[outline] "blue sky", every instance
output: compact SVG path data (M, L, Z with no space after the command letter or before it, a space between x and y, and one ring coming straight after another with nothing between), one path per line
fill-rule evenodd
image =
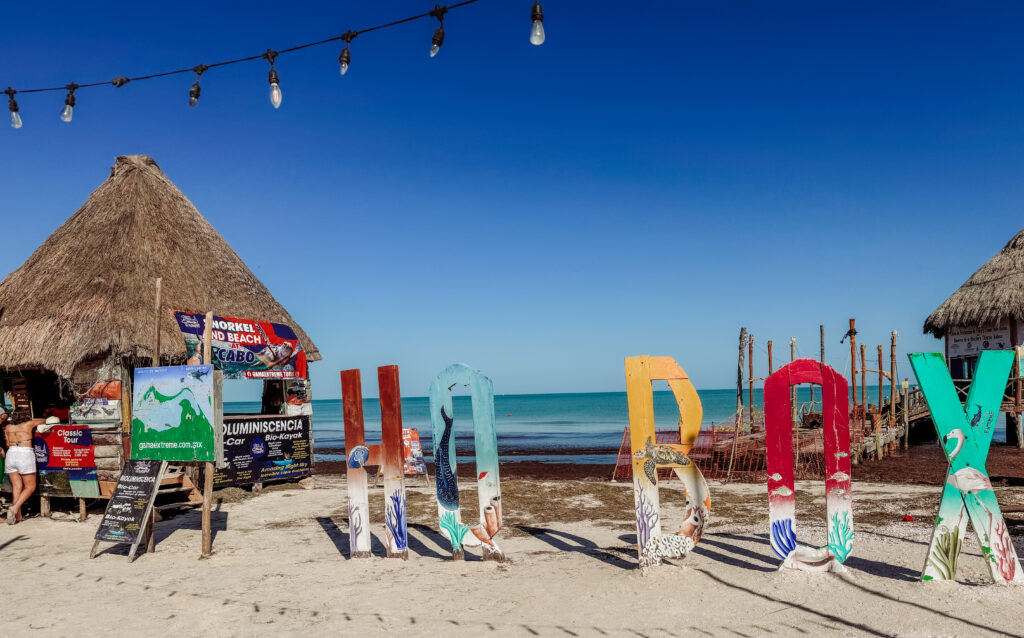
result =
M190 75L80 91L72 124L58 121L63 94L19 95L24 129L0 128L0 183L3 189L0 276L14 269L101 184L117 154L149 153L314 338L325 359L312 367L317 398L337 397L339 369L362 367L366 395L375 396L376 365L399 363L404 395L423 395L435 373L462 360L492 376L498 393L622 390L624 355L672 354L701 388L728 387L735 379L736 333L746 325L761 348L770 337L784 360L793 335L802 354L816 355L818 324L826 324L830 363L848 367L848 350L838 344L849 317L857 317L861 343L887 343L890 329L900 331L901 375L909 374L905 351L941 349L941 342L920 334L924 317L1022 227L1024 119L1019 40L1024 7L1016 3L882 2L675 3L545 2L547 42L539 48L528 44L530 0L485 0L448 14L444 48L434 60L427 55L434 24L424 21L362 36L352 43L352 70L340 78L333 43L278 58L284 104L276 112L268 103L265 61L207 71L199 106L187 108ZM27 88L150 73L283 48L430 9L432 2L402 0L388 3L104 3L12 4L0 26L0 85Z

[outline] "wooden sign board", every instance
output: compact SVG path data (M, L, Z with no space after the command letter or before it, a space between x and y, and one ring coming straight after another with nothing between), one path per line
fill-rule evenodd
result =
M160 483L167 466L166 461L142 460L131 460L126 462L121 475L110 499L96 535L90 558L94 558L100 542L120 543L130 543L129 560L134 560L140 542L145 536L144 532L151 521L151 513Z
M341 371L347 467L347 481L349 501L349 525L351 557L371 557L366 465L372 465L371 459L380 464L384 479L385 495L385 519L388 557L406 559L408 555L408 541L403 460L404 453L398 365L378 367L378 383L382 421L382 444L378 448L377 459L373 459L373 450L365 445L360 372L356 369Z
M775 554L783 560L783 567L807 571L843 571L842 564L852 552L854 531L853 524L848 392L845 378L833 368L812 359L798 359L774 372L765 382L764 392L766 445L771 546ZM803 383L821 385L826 483L825 489L828 520L827 547L811 548L798 545L796 537L792 404L791 387Z
M993 580L998 583L1024 583L1024 575L985 466L993 434L994 422L1000 411L1002 397L1008 381L1015 353L1010 351L982 351L965 404L961 403L942 353L913 353L908 356L927 402L945 455L949 464L934 531L921 580L952 580L956 578L958 562L969 521L974 529Z
M481 546L484 559L504 561L505 555L493 540L502 527L502 511L494 404L493 385L488 377L464 364L454 364L441 372L430 386L429 401L433 435L436 480L435 481L441 533L451 542L453 559L464 559L463 546ZM467 385L471 388L472 418L474 430L479 512L480 522L472 528L462 522L453 427L454 418L452 389L457 385Z
M223 465L223 413L221 393L223 375L208 365L147 368L136 368L133 388L131 458L187 462L216 462Z
M644 573L667 558L682 558L699 542L710 513L710 495L708 486L701 472L688 456L699 434L703 413L702 404L695 388L687 375L671 357L636 356L625 358L625 369L631 448L639 565ZM662 529L657 473L659 468L671 468L684 484L688 500L683 523L676 534L663 534ZM678 405L680 444L657 443L652 384L654 380L666 380Z

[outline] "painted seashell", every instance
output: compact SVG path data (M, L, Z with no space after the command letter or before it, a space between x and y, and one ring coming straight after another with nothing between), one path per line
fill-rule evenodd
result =
M484 510L484 527L489 538L497 534L501 527L498 513L494 506L489 505Z
M363 467L369 458L370 452L367 446L360 445L353 448L352 452L349 454L348 465L350 468L357 469Z
M480 526L476 526L471 529L472 534L483 543L489 545L494 545L493 541L490 535Z

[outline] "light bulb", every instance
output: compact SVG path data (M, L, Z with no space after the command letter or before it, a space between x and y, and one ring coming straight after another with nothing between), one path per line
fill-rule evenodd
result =
M538 46L544 43L545 39L545 33L543 25L543 10L539 1L537 0L532 8L531 17L533 23L530 36L530 42L534 45Z
M196 106L201 93L200 83L197 80L191 87L189 93L189 106L192 107Z
M544 43L545 37L545 33L542 20L534 20L530 36L530 42L534 45L538 46Z
M271 103L275 109L280 107L282 100L282 93L279 84L279 77L277 71L271 67L268 77L270 85L270 92L269 94Z
M342 50L339 56L339 61L340 75L344 76L348 71L351 60L351 56L350 51L347 45Z
M74 92L80 86L74 83L72 83L66 86L68 92L65 101L65 105L60 114L60 119L65 122L71 122L73 114L73 108L76 102Z
M18 111L11 111L10 123L12 128L19 129L21 128L23 124L22 120Z
M430 51L430 57L432 58L436 56L440 49L444 41L445 33L443 26L437 28L432 38L432 45Z

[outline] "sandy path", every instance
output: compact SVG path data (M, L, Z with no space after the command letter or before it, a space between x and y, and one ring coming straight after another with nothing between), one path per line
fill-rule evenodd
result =
M503 548L512 560L508 563L446 561L446 543L433 529L426 490L410 498L410 560L348 560L344 482L320 477L317 489L276 491L236 503L222 503L215 515L215 555L200 562L199 514L196 510L157 525L157 551L130 564L119 548L88 560L98 515L85 523L34 519L15 527L0 526L0 564L5 584L4 635L61 636L101 630L147 634L176 632L208 636L290 635L299 631L370 634L566 636L951 635L1024 635L1024 587L984 586L989 580L976 542L970 536L961 559L960 583L920 583L919 576L941 487L855 484L857 536L848 576L781 573L767 543L767 510L762 486L712 486L715 519L694 554L643 577L637 572L627 486L593 482L508 482ZM824 541L821 484L801 486L800 540ZM1024 504L1024 488L1003 488L999 495L1003 505ZM382 552L383 524L374 524L375 550ZM551 522L549 511L566 520L565 510L581 513L571 522ZM1014 537L1019 554L1024 550L1024 538ZM902 521L908 511L917 521Z

